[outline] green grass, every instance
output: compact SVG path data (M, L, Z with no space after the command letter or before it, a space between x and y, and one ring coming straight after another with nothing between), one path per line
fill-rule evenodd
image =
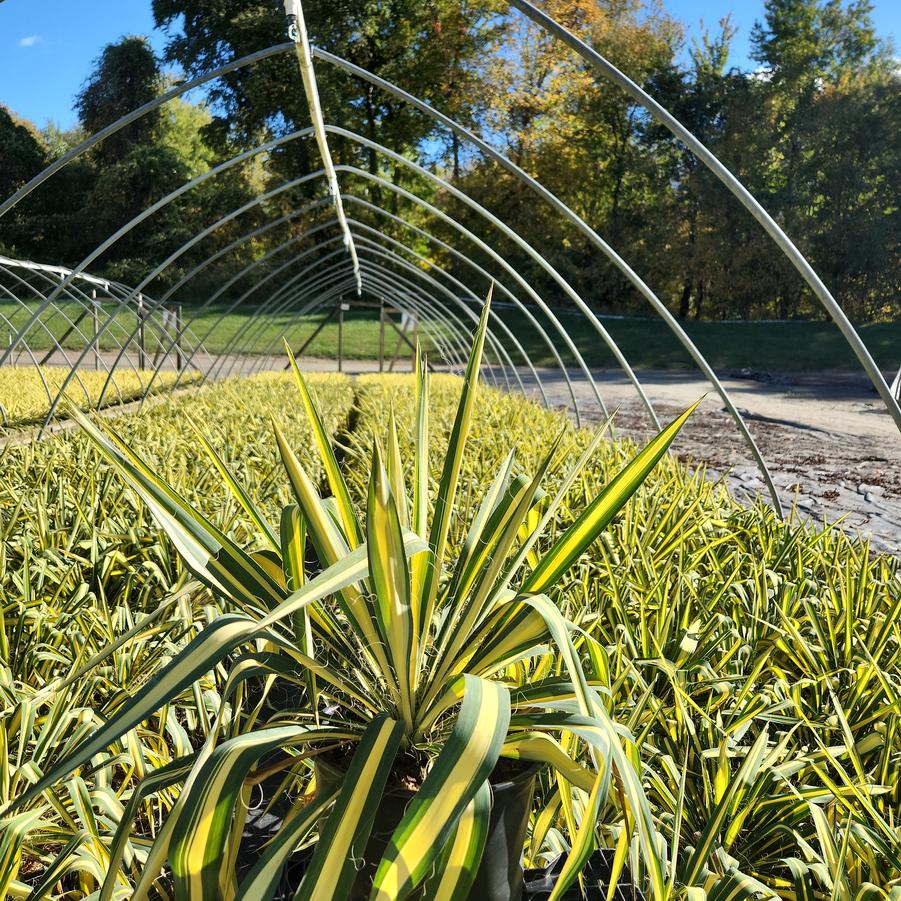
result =
M789 321L785 322L702 322L683 322L684 330L717 371L746 368L772 372L794 372L842 370L860 370L860 364L836 326L830 322ZM633 367L648 369L694 369L693 361L664 323L656 319L600 317L602 322ZM879 366L890 370L901 365L901 323L867 323L856 327ZM589 365L596 367L613 367L617 364L600 337L579 314L561 313L557 316L569 332ZM544 343L520 319L510 319L518 337L536 364L553 366L553 358ZM563 345L559 339L555 343L559 350ZM548 328L549 335L557 334Z
M190 349L215 327L203 345L211 353L236 350L248 339L244 352L282 354L282 335L287 334L293 347L299 349L326 317L321 313L298 317L287 313L266 317L259 325L253 322L254 307L226 314L228 304L216 304L201 312L190 326L191 333L185 337L185 348ZM343 326L344 356L348 359L376 359L379 352L379 328L376 311L365 309L345 312ZM26 340L28 347L35 352L45 352L70 328L63 314L73 321L82 311L76 303L60 304L61 314L46 318L32 328ZM306 356L336 358L339 326L335 316L304 350ZM111 327L101 336L100 345L103 350L118 350L120 342L135 329L136 318L133 312L118 312ZM6 317L15 329L23 326L30 314L21 305L0 300L0 316ZM147 326L145 330L145 348L150 355L161 345L168 347L166 339L160 339L158 330ZM397 332L385 324L385 355L390 360L398 342ZM75 351L84 347L84 339L76 332L65 337L62 345ZM10 327L0 318L0 348L9 344ZM398 350L398 359L408 359L412 354L410 347L402 341ZM89 316L78 325L87 335L93 327ZM185 322L193 314L187 305L184 309ZM427 335L421 335L423 347L430 348ZM108 308L100 318L101 325L109 314Z
M837 370L859 370L859 363L832 322L729 322L684 322L686 332L718 371L747 368L773 372L811 372ZM664 324L656 319L602 317L603 323L634 367L648 369L694 369L691 359ZM293 347L297 350L323 320L322 314L298 318L286 313L269 318L258 331L249 331L254 307L226 314L204 346L213 353L237 346L234 339L250 334L250 352L260 352L269 348L280 354L281 336L287 329ZM376 312L368 310L352 310L344 315L344 356L348 359L376 359L380 338ZM901 323L868 323L857 327L878 364L889 371L901 365ZM557 313L589 365L600 368L617 366L601 339L581 315L562 310ZM517 310L497 308L537 366L555 366L554 357ZM333 358L337 355L338 325L333 319L304 351L307 356ZM219 303L202 312L190 328L199 340L228 307ZM34 328L27 342L34 351L44 351L52 345L44 328ZM26 316L22 308L3 300L0 312L18 326ZM122 313L117 316L117 334L134 329L134 315ZM390 358L397 343L397 333L386 325L385 354ZM63 334L67 326L60 316L47 323L56 338ZM75 334L64 341L66 348L82 348L82 339ZM555 343L566 363L574 365L558 335ZM113 349L116 345L110 335L102 337L102 348ZM402 341L398 358L409 359L410 349ZM152 353L156 348L156 342L148 328L147 349ZM0 327L0 346L7 344L7 326ZM514 362L522 362L515 351L506 343ZM78 315L74 305L65 308L69 315ZM191 308L185 305L185 318L191 316ZM430 346L423 334L424 347ZM550 336L557 334L548 326Z

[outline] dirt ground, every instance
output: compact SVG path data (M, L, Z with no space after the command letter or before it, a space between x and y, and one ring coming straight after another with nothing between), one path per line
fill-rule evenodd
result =
M874 549L901 555L901 435L867 378L853 374L775 374L744 371L721 376L722 384L741 413L768 466L785 511L794 507L799 517L814 524L839 523L844 530L869 538ZM673 446L682 459L705 466L709 478L725 478L739 498L768 497L766 486L748 447L713 387L698 372L640 371L639 378L662 423L669 420L702 396L706 397ZM642 440L651 435L651 421L630 382L619 371L600 370L592 373L607 409L616 413L616 433ZM583 423L601 420L603 415L581 370L570 374ZM571 393L559 371L539 370L548 404L573 409ZM372 371L374 362L348 362L346 372ZM519 374L528 392L541 399L532 377L522 370ZM334 368L334 361L304 361L309 368Z
M873 388L862 378L851 375L771 375L745 372L724 378L722 383L745 419L767 465L786 508L794 504L799 515L816 523L840 521L843 529L869 537L875 549L901 554L901 436ZM675 450L684 459L705 464L710 478L725 476L738 496L750 497L766 493L765 484L745 442L715 391L695 373L640 372L641 381L661 420L671 418L705 393L705 400L676 441ZM608 409L620 408L616 418L618 432L640 439L649 435L650 421L631 384L619 374L604 371L593 374ZM571 406L571 399L562 377L548 374L545 390L551 402ZM577 385L576 398L585 408L585 420L600 418L592 391L582 379Z

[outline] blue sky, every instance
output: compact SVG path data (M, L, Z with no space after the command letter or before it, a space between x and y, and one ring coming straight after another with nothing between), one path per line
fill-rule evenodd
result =
M90 72L92 62L104 45L126 34L145 34L150 36L153 46L161 50L165 43L165 35L153 31L149 0L0 0L0 102L42 126L49 118L66 128L76 122L72 107L73 97ZM686 24L688 36L696 34L701 20L714 29L720 18L731 12L739 31L734 44L733 64L746 65L751 27L763 9L763 0L662 0L666 10ZM875 0L875 18L882 35L893 35L901 45L901 2L897 0Z

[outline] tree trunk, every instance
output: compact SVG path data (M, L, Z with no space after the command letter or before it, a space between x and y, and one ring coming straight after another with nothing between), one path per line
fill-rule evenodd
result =
M691 279L686 279L681 295L678 314L679 319L684 320L688 318L690 307L690 303L692 291L692 283Z

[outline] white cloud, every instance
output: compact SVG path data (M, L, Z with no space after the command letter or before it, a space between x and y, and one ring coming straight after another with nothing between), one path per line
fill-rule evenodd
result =
M29 48L34 46L42 41L41 35L32 35L21 38L18 42L18 47Z

